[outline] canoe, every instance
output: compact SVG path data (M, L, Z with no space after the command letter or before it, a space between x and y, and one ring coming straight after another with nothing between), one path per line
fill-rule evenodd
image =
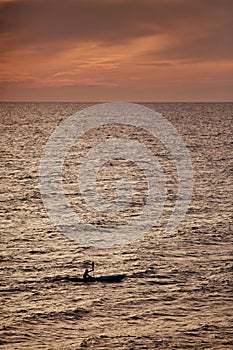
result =
M53 282L57 281L61 281L63 280L72 282L87 283L99 282L114 283L122 281L126 276L125 274L116 274L114 275L109 275L105 276L93 277L91 276L85 279L77 277L66 276L62 277L63 276L57 276L52 280Z
M127 276L124 274L117 274L113 275L108 275L104 276L94 277L91 276L85 279L79 277L63 276L57 276L54 278L53 278L49 280L53 282L62 281L66 281L82 283L94 283L92 282L114 283L121 282Z
M113 283L122 281L122 280L127 276L122 274L118 274L116 275L101 276L97 277L89 277L86 279L82 281L84 282L106 282Z

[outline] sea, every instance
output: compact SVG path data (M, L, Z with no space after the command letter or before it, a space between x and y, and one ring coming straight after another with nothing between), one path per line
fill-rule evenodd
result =
M41 192L41 160L47 143L54 131L71 116L90 107L94 107L95 103L13 103L1 102L0 107L1 139L1 199L0 306L0 348L4 350L32 350L125 349L129 350L156 349L202 349L231 350L233 345L232 302L233 281L232 236L233 229L232 214L233 165L232 160L233 135L233 103L139 103L140 108L144 106L160 114L172 125L183 140L192 164L192 179L191 200L184 215L173 231L167 231L166 226L177 202L180 180L176 161L169 156L169 150L154 135L129 125L123 127L117 123L88 130L69 149L62 164L62 188L68 204L81 222L85 222L99 234L97 243L92 241L85 230L79 229L75 240L66 231L66 226L57 226L52 219ZM83 196L78 179L80 164L89 151L100 143L119 137L142 142L146 148L152 152L163 170L166 195L158 221L151 215L145 218L153 222L144 222L147 231L140 228L139 236L135 228L122 238L121 231L141 215L150 192L150 184L140 166L121 157L107 160L97 173L96 190L101 197L110 204L118 197L117 183L123 179L123 190L127 190L125 179L132 185L132 198L117 212L104 214L91 205ZM94 276L125 274L126 278L118 283L77 283L72 277L82 277L84 270L90 267L93 260L95 264ZM101 243L105 238L105 232L112 232L107 246ZM145 163L150 164L150 158L145 158Z

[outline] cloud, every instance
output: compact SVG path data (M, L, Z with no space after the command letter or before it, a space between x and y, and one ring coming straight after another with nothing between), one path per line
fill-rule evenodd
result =
M184 0L127 0L123 1L115 0L30 0L19 0L17 1L0 2L1 9L0 22L2 45L2 52L8 51L18 47L29 46L54 54L72 47L78 47L84 42L95 43L106 46L127 45L130 41L146 37L153 36L156 46L156 36L164 35L167 39L167 48L160 51L164 59L173 58L210 57L213 52L213 59L221 59L232 55L230 48L230 34L232 30L232 18L233 2L226 0L207 0L203 1L199 0L188 1ZM153 46L150 53L153 54Z
M233 48L231 42L233 1L229 0L98 0L0 0L0 67L2 82L0 89L4 92L3 96L7 99L14 95L16 99L35 99L38 93L38 99L55 99L58 92L60 97L69 93L82 99L90 98L104 101L108 97L112 100L120 98L134 100L142 98L152 100L156 90L161 99L171 100L178 99L178 93L182 95L186 88L198 95L205 92L208 99L213 82L221 87L221 98L230 94L228 78L232 67ZM192 90L189 84L193 84L197 87ZM173 97L169 98L169 92Z

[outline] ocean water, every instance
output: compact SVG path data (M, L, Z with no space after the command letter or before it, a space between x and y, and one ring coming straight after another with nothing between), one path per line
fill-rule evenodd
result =
M155 153L165 172L168 192L167 199L161 217L146 234L136 241L107 249L99 249L73 241L57 230L44 208L39 187L39 170L41 154L50 135L60 123L74 113L92 104L84 103L0 103L1 138L1 250L0 256L1 268L1 324L0 349L183 349L232 349L233 342L231 321L232 315L232 202L233 176L232 153L233 139L232 135L233 103L148 103L144 105L164 115L180 133L190 153L193 165L194 185L192 200L183 220L174 232L166 234L165 227L176 201L177 187L176 167L171 160L166 149L157 141L126 127L123 131L125 137L142 138L147 146ZM134 165L121 160L110 162L99 174L98 189L107 200L113 200L116 193L110 183L126 177L130 178L135 187L134 200L131 206L119 215L105 216L85 206L77 184L77 172L83 155L100 141L110 137L112 133L118 137L117 125L110 128L102 128L86 135L73 146L64 163L63 176L65 194L74 210L93 226L108 228L123 225L141 213L148 189L146 180ZM118 284L106 284L102 283L78 284L61 278L80 276L91 261L95 261L95 275L126 273L128 278Z

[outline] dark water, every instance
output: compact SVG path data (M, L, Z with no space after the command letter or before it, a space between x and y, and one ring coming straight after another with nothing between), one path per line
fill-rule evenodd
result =
M163 114L181 134L191 154L195 180L193 198L188 211L178 230L172 234L165 234L164 226L175 198L175 169L165 158L166 154L161 152L159 156L167 169L170 194L163 216L150 232L139 241L114 249L97 249L90 247L81 247L57 231L51 222L43 206L39 190L38 177L41 152L48 138L60 121L88 105L77 103L2 103L0 107L1 113L1 295L1 333L0 348L5 349L220 349L232 349L233 343L231 318L232 314L232 187L232 148L233 144L232 129L233 103L194 103L155 103L146 105ZM127 272L128 278L119 284L79 284L56 279L56 276L81 276L85 267L94 259L96 267L96 275ZM70 201L78 211L80 199L74 188L74 169L76 165L69 161L64 168L64 189ZM84 138L82 146L88 148L93 140ZM95 217L94 224L101 225L99 217ZM100 182L104 186L105 177L103 173Z

